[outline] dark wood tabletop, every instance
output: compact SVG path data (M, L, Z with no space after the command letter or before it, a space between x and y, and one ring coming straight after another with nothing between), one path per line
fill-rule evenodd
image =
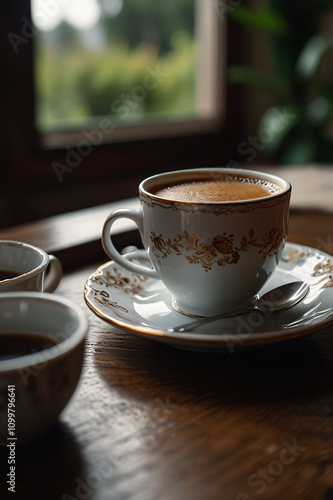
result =
M87 243L90 250L87 254L83 243L73 244L72 261L68 249L62 253L60 247L53 249L47 234L60 220L31 224L28 233L21 227L3 231L1 237L19 239L23 234L35 244L66 257L65 274L56 292L79 305L87 314L89 325L82 378L76 393L56 425L38 441L16 448L16 494L1 492L1 498L60 500L234 500L274 499L333 500L333 328L295 339L251 350L228 353L204 353L181 350L139 338L99 319L85 305L83 291L86 278L102 263L108 260L101 251L99 241ZM289 241L309 245L333 255L333 216L330 212L296 209L291 211ZM6 450L2 450L1 489L5 486ZM124 234L118 245L129 244Z

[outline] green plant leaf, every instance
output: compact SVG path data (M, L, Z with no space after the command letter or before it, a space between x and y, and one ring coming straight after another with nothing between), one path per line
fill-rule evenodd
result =
M286 23L284 19L278 14L271 10L266 7L256 10L251 9L243 6L236 6L235 8L229 11L229 16L234 20L241 24L245 25L251 28L258 29L265 32L273 33L283 35L286 31Z
M318 96L309 103L306 109L305 115L305 119L309 126L314 129L322 127L332 119L332 103L322 96Z
M279 99L288 99L289 91L289 87L287 82L283 78L277 77L274 75L269 75L253 68L245 66L238 66L236 65L229 68L227 74L229 80L233 83L244 83L252 85L257 86L267 91L272 93Z
M268 109L263 115L260 121L258 129L258 139L265 144L265 153L269 156L276 156L279 152L283 144L291 132L302 120L302 111L293 105L282 105L278 106L274 106Z
M303 48L299 56L295 66L295 76L298 81L307 81L313 78L316 74L318 70L320 64L324 56L327 52L333 48L333 39L328 39L321 36L315 36L310 38Z

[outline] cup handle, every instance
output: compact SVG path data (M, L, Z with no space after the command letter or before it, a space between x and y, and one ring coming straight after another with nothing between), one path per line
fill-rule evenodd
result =
M50 293L54 291L57 287L62 277L63 271L62 265L59 259L53 255L49 255L49 266L48 264L47 274L45 278L44 287L44 292L48 292Z
M104 224L102 232L102 245L107 255L118 264L127 270L132 272L138 274L151 278L160 279L155 269L151 268L132 262L126 258L120 254L112 243L111 232L111 228L115 221L122 218L126 218L132 220L137 225L142 241L143 239L143 218L141 210L119 209L110 213Z

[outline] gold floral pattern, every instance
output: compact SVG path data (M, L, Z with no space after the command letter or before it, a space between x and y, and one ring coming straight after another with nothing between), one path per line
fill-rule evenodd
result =
M173 253L177 255L181 255L185 252L189 253L185 258L192 264L201 264L206 271L211 270L213 265L224 266L228 264L236 264L240 258L240 252L244 252L252 247L259 248L259 253L265 258L274 254L278 249L283 240L284 236L283 232L274 227L270 232L265 234L262 241L258 241L255 237L253 229L249 229L249 236L244 236L238 245L235 244L235 238L233 234L228 234L216 235L213 239L211 244L200 241L200 237L195 233L191 235L185 231L183 235L179 234L173 240L169 239L165 240L161 234L157 235L153 230L150 236L154 255L157 260L166 258Z
M303 260L308 254L302 250L294 249L296 248L291 248L288 253L288 256L287 261L294 265L298 263L298 262Z
M116 301L111 300L110 294L105 290L108 288L122 289L126 293L134 295L138 295L142 297L147 296L143 292L144 288L142 284L149 279L138 274L131 274L131 278L121 273L117 267L113 267L113 273L103 268L96 274L91 277L91 282L89 285L89 289L93 294L92 298L96 303L116 309L125 313L128 313L127 308L118 304ZM99 289L98 285L103 287ZM96 287L92 285L96 283ZM110 292L112 296L112 290Z
M102 305L106 306L110 306L123 312L128 313L128 311L125 307L121 306L116 302L111 300L109 294L105 290L101 290L90 287L90 291L91 289L94 293L93 297L95 301L96 302Z
M328 258L325 262L318 263L314 268L314 272L312 275L316 277L326 276L330 279L323 285L323 288L328 288L333 286L333 264L332 259Z
M102 275L95 275L93 278L94 281L101 285L105 285L107 289L107 287L111 287L122 288L126 293L137 294L142 296L143 287L141 283L145 282L149 278L137 274L133 274L133 281L127 276L123 276L118 269L119 268L113 267L114 274L112 274L108 271Z

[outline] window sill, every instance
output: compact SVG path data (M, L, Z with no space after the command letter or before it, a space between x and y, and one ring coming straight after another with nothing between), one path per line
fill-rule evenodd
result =
M103 223L111 211L124 208L139 209L139 197L124 200L43 219L35 222L14 226L0 231L0 238L25 242L39 247L49 253L57 255L65 268L73 268L84 264L90 261L106 258L101 242L101 235ZM114 244L119 248L132 244L139 245L140 241L139 234L134 223L126 218L115 223L112 231Z

